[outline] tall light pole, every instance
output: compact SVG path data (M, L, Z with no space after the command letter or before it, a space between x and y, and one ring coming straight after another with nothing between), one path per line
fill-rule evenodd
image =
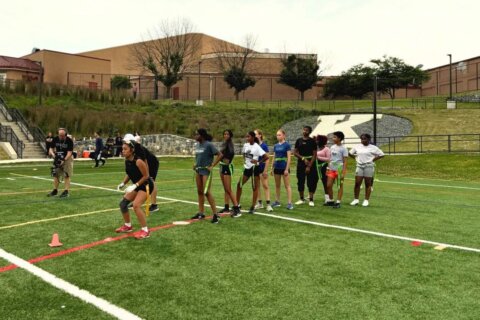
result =
M201 65L202 61L200 60L198 63L198 103L200 103L201 97Z
M377 90L378 77L377 76L374 77L374 81L373 96L374 94L373 103L373 144L376 145L377 141Z
M452 54L447 54L448 57L449 55L449 100L452 100Z

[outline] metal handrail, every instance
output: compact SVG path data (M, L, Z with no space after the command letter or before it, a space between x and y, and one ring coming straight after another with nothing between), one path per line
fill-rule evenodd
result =
M13 130L10 126L4 126L0 125L0 141L4 141L9 142L17 154L18 158L23 158L23 151L25 147L25 145L22 140L18 138Z
M0 95L0 110L2 114L3 114L7 121L12 121L12 118L7 109L6 104L2 97Z

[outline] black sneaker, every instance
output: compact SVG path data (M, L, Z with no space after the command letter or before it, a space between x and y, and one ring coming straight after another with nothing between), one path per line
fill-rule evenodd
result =
M215 224L219 224L218 223L220 219L218 215L216 214L214 214L212 218L211 223Z
M52 190L48 195L47 193L47 197L51 197L56 196L58 195L58 191L59 190L56 189Z
M332 208L335 204L335 202L333 201L329 201L325 203L324 202L323 206L332 206Z
M336 203L331 207L334 209L338 209L342 206L341 205L340 203Z
M230 212L229 208L225 207L218 213L229 213Z
M251 207L248 212L250 214L254 214L255 212L255 211L254 207Z
M198 213L190 219L195 220L200 220L205 218L205 215L202 213Z
M65 198L69 197L69 192L68 190L64 190L60 195L59 197L61 198Z
M158 205L156 204L151 204L149 208L150 213L151 212L155 212L159 210Z
M240 207L234 207L232 212L231 215L232 218L237 218L242 216L241 212L239 208Z
M100 160L101 162L100 166L104 166L106 161L105 159L102 159Z

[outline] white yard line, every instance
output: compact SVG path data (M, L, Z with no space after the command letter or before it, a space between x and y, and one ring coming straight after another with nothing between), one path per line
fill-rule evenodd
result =
M354 228L311 221L275 215L263 213L256 212L255 215L263 216L278 219L307 224L336 229L353 232L377 236L387 238L397 239L407 241L418 241L429 244L435 245L439 245L454 249L480 253L480 249L476 248L469 247L456 245L421 239L401 236L390 234L366 230ZM76 183L71 183L72 185L76 185L96 189L114 192L124 192L119 190ZM197 202L164 197L157 196L157 200L158 199L168 200L197 205ZM33 176L28 176L33 179L37 179L42 180L51 181L51 179ZM25 175L14 174L19 176L23 176Z
M130 320L142 319L128 311L92 294L91 293L76 286L26 261L0 248L0 257L14 264L46 282L47 283L69 294L82 300L83 301L93 305L97 308L119 319Z

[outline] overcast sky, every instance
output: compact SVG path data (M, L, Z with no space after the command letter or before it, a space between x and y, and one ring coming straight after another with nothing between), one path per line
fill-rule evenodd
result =
M338 74L356 64L386 55L398 57L414 66L422 64L427 68L448 64L447 54L452 53L454 62L480 55L480 42L477 35L480 0L269 0L100 0L7 0L0 5L0 55L18 57L30 53L33 47L73 53L105 48L141 41L147 33L161 22L170 19L187 18L196 26L196 31L239 44L248 33L257 36L257 51L317 53L326 75Z

